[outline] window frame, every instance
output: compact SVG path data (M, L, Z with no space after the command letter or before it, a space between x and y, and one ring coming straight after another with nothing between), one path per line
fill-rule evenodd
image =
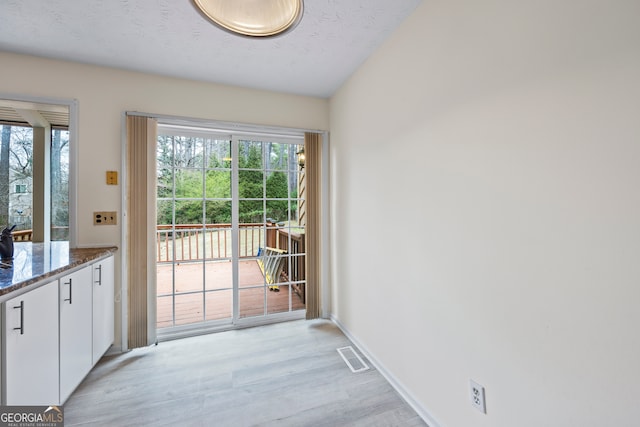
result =
M77 234L78 236L77 206L78 190L77 186L78 162L78 99L73 99L24 95L0 92L0 99L8 101L13 101L22 103L43 104L59 106L68 108L69 118L68 128L69 134L69 229L69 248L76 248L78 245Z

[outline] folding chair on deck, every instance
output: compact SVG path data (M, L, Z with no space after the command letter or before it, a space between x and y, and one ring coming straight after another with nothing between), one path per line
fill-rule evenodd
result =
M269 287L269 290L278 292L279 288L278 283L284 267L286 259L285 258L286 251L274 248L265 247L264 249L260 247L258 254L259 257L257 261Z

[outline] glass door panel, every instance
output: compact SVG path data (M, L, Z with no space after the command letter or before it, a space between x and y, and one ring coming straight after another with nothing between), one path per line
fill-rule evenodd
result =
M247 227L256 226L262 227L265 220L264 211L264 198L265 188L263 164L264 160L264 143L260 141L255 141L244 139L237 139L238 163L238 207L239 229L247 230ZM263 249L260 245L257 251L249 250L247 234L243 233L240 240L240 253L244 255L242 264L239 264L239 281L238 302L239 308L238 312L240 318L265 315L266 293L266 284L264 276L264 266L260 263Z
M176 293L174 297L174 326L185 325L202 322L204 320L203 299L202 293Z
M158 173L157 188L158 209L157 214L157 308L158 328L171 327L200 323L209 320L232 319L232 292L233 286L230 243L231 227L231 178L229 157L231 140L211 136L182 134L178 131L160 127L156 155Z
M205 305L206 311L206 321L227 319L232 317L233 303L232 305L233 297L233 290L219 290L215 292L207 292Z
M239 317L242 318L261 316L265 316L265 304L266 296L264 286L259 288L241 288L239 291Z
M208 139L205 144L206 155L205 160L205 182L204 186L205 210L205 320L233 319L233 270L232 231L232 211L233 207L232 196L231 149L230 141L224 140Z
M267 314L281 313L290 311L291 296L290 293L290 286L279 284L277 292L270 292L267 297Z
M207 200L205 203L205 221L206 225L205 242L205 259L213 261L224 259L229 260L232 258L232 238L231 216L232 202L229 200Z
M296 154L302 149L301 143L282 142L238 137L220 138L198 131L186 131L160 126L157 153L158 175L158 236L157 241L158 263L158 328L181 326L204 322L221 322L304 309L304 271L295 270L299 260L304 261L304 226L298 222L304 199L298 193L305 174L298 167ZM301 239L302 245L295 245Z
M264 308L265 304L265 294L266 288L264 275L261 266L255 258L249 259L245 259L239 260L238 276L239 294L239 317L243 318L253 316L260 316L265 314Z

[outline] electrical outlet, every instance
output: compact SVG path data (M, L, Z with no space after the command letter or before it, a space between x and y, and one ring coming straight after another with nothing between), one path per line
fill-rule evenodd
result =
M113 211L103 211L101 212L94 212L94 225L117 225L117 212Z
M480 385L472 380L470 380L470 396L472 405L481 412L486 414L486 410L485 393L484 387Z

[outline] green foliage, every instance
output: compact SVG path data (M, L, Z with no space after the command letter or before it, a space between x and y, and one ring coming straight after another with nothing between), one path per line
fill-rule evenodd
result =
M176 224L202 224L203 218L203 204L202 200L177 200L175 204L175 218Z
M239 146L239 156L238 163L240 169L238 173L239 175L238 190L240 199L262 199L264 195L263 173L261 169L262 161L261 145L255 143L245 142ZM240 222L248 223L261 222L264 220L264 210L262 200L243 200L239 206L239 218Z
M275 219L278 221L284 221L288 220L288 188L287 175L282 172L274 172L267 178L266 185L266 197L269 199L285 199L283 200L270 200L267 204L267 217Z
M172 224L173 208L171 200L174 196L174 180L175 182L175 220L177 224L215 223L231 223L231 179L229 143L223 141L204 144L206 149L205 169L185 165L202 164L201 159L190 159L188 153L177 151L183 149L195 156L201 156L201 151L192 149L203 144L180 136L178 145L174 140L178 137L160 136L158 140L158 199L167 198L158 205L158 224ZM289 187L287 167L287 151L278 144L271 145L250 141L240 141L238 148L238 169L239 220L243 223L263 222L267 217L282 221L288 221L289 200ZM263 165L263 147L274 148L269 157L272 167L285 169L283 171L268 171L269 165ZM173 158L179 158L181 167L173 164ZM172 143L177 147L175 154ZM205 197L203 202L203 188Z
M202 170L184 169L175 169L175 192L176 198L202 198L203 183Z
M231 201L224 201L216 200L214 201L207 201L206 204L205 222L208 224L227 224L231 223Z

